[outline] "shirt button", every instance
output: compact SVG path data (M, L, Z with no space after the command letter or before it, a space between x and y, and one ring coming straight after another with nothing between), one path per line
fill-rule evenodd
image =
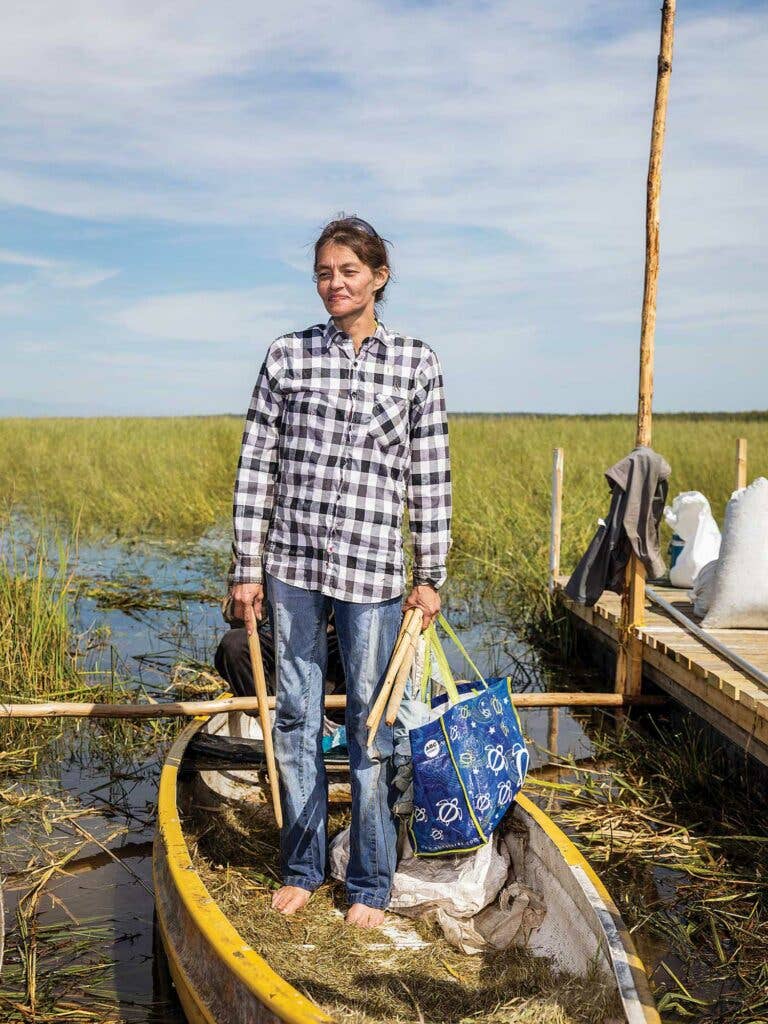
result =
M358 363L359 362L355 361L353 363L353 368L358 368Z

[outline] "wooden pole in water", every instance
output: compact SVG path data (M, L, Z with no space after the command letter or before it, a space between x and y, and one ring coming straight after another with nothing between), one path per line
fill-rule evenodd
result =
M60 717L126 719L154 719L166 717L206 717L216 714L259 710L259 702L257 697L232 697L206 701L195 701L143 704L110 704L67 702L47 702L28 704L0 704L0 719L45 719ZM666 699L662 696L642 695L630 697L617 693L560 692L542 693L525 693L513 694L515 706L519 708L653 706L665 703ZM340 709L346 707L346 697L342 695L325 696L325 709ZM275 708L275 697L267 697L266 708Z
M553 450L552 492L549 580L549 592L553 594L560 571L560 563L562 520L562 504L564 457L564 449L559 447Z
M647 183L645 272L641 327L636 446L651 446L654 350L659 260L659 219L662 159L672 59L675 6L675 0L664 0L662 8L661 31ZM629 696L640 692L642 681L642 645L636 631L644 622L645 580L645 567L633 553L628 563L620 617L615 689Z
M747 438L738 438L736 448L736 490L744 489L747 485Z

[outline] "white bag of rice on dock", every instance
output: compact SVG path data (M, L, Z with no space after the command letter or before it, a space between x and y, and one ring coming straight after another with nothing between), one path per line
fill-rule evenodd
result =
M711 604L714 582L717 570L718 559L714 559L701 569L694 580L693 587L689 595L693 605L693 613L696 618L703 618L707 613Z
M768 479L760 477L749 486L734 492L726 508L721 549L713 582L709 610L702 624L702 628L768 628Z
M470 854L453 854L437 857L415 857L409 841L405 837L394 878L389 909L408 917L419 918L442 909L451 918L470 918L494 901L506 882L511 860L507 846L494 835L491 841ZM348 827L336 836L330 845L330 872L334 878L344 881L349 857L349 831Z
M670 582L673 587L688 588L692 586L700 570L708 563L718 557L721 543L720 532L712 514L708 500L700 491L688 491L677 495L670 506L665 507L664 516L668 525L685 544L669 573Z

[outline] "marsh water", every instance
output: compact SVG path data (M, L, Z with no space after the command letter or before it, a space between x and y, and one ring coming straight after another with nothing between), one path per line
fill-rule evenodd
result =
M69 862L49 878L39 899L37 924L40 941L37 969L40 988L59 970L73 971L72 1006L80 1002L84 989L105 1012L90 1019L149 1024L175 1024L183 1020L155 931L152 892L151 855L158 778L165 751L178 725L142 723L115 725L69 719L51 745L45 758L16 784L18 794L43 791L63 808L61 814L30 815L6 829L0 840L0 864L6 880L6 915L11 928L19 896L30 888L25 873L31 861L50 862L77 851ZM94 680L109 684L122 681L153 700L169 699L181 663L191 679L200 667L212 664L214 650L226 626L218 605L224 589L227 540L214 537L186 550L159 545L80 546L70 566L80 581L73 607L74 624ZM509 622L486 601L474 607L448 593L444 610L486 676L513 675L517 690L595 689L598 683L545 667L537 653L517 638ZM551 711L523 710L523 725L531 746L533 768L547 764L547 749L556 739L559 753L582 759L592 754L587 725L589 716L558 711L556 735ZM6 972L16 956L12 941L7 952ZM460 655L450 654L455 670L462 672Z

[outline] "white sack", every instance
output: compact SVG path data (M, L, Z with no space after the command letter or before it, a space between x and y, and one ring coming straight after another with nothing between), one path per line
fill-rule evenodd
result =
M415 857L407 837L394 877L389 909L410 917L419 918L440 910L455 918L470 918L493 901L506 882L510 864L510 856L506 846L494 836L487 844L473 853L422 858ZM346 829L333 839L330 849L330 870L333 877L344 881L349 857L350 829Z
M441 928L448 942L453 946L468 955L480 953L489 948L501 950L514 944L525 945L532 930L542 925L545 915L545 906L540 896L527 887L513 881L503 888L497 899L489 906L470 919L460 919L452 918L442 910L435 912L434 918Z
M665 507L664 514L666 522L683 541L684 546L669 574L671 586L691 588L699 571L709 562L718 557L721 541L720 532L712 514L708 500L700 491L682 492L674 498L671 507Z
M722 546L715 574L709 611L702 624L703 628L768 628L768 480L761 476L748 487L734 492L726 508Z
M693 603L693 614L700 618L706 615L710 606L718 560L715 559L705 565L696 576L690 596Z

